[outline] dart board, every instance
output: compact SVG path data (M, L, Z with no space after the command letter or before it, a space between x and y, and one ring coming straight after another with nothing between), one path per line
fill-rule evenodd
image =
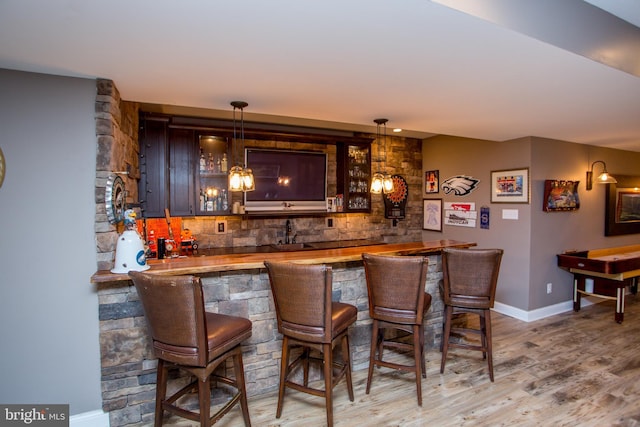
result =
M405 210L408 194L408 187L405 179L399 175L392 175L393 185L393 192L384 194L385 212L385 218L401 219L405 219Z

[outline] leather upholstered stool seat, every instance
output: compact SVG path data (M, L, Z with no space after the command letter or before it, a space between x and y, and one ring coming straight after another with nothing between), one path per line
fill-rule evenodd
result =
M443 337L441 347L442 355L440 373L444 372L448 351L450 347L481 351L484 359L488 359L488 364L490 380L494 381L492 350L491 315L491 309L494 303L500 265L503 253L503 249L474 249L444 248L442 254L443 280L441 290L443 295L444 307ZM479 316L479 328L472 327L470 324L454 325L454 317L466 316L470 314ZM467 339L474 334L479 335L480 340L477 344ZM451 334L457 335L459 339L451 340Z
M276 418L281 417L285 387L325 398L327 421L329 427L333 426L333 387L345 376L350 401L354 400L348 332L348 327L357 320L357 309L353 305L332 301L332 270L330 266L322 265L307 265L265 261L269 277L277 315L278 330L283 336L280 381ZM323 365L324 389L312 388L309 383L309 361L319 361ZM334 359L333 350L338 344L341 348L341 363ZM300 364L303 370L302 382L293 380ZM292 348L300 348L298 357L290 363ZM320 359L312 356L312 351L320 353Z
M158 359L155 416L155 426L162 426L164 411L198 422L203 426L211 426L236 405L240 403L245 426L251 426L245 387L241 343L252 335L252 324L250 320L241 317L205 312L201 280L193 276L163 276L131 271L129 275L135 285L143 307L149 328L154 352ZM211 415L211 385L219 382L234 387L233 395L217 412ZM194 377L191 382L170 396L166 396L169 368L176 367L189 373ZM198 392L199 412L192 411L176 401L194 390ZM233 360L234 378L228 377L217 371L224 370L225 361Z
M369 305L369 314L373 322L366 393L369 395L374 367L385 367L415 373L418 405L422 406L422 393L421 378L426 378L426 367L424 349L424 316L430 307L432 298L425 290L428 262L425 257L402 256L384 256L364 253L362 256L365 268ZM397 351L412 351L414 361L414 365L406 365L382 357L385 347ZM405 336L387 336L384 332L394 330L411 334L412 338L411 343L400 340Z

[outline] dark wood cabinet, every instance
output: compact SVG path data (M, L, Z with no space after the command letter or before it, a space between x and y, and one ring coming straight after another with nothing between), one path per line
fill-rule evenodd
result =
M140 167L139 196L141 206L142 216L146 218L161 217L165 215L164 209L168 206L167 198L168 190L167 169L168 171L167 134L167 120L141 120L139 139L140 151Z
M142 216L146 218L164 218L166 208L175 216L231 215L233 201L240 201L241 196L236 193L230 194L228 183L228 171L234 164L234 159L231 155L234 132L232 122L220 120L166 115L157 113L143 112L140 117L140 171L139 194ZM371 213L371 208L371 146L372 140L369 136L345 132L345 135L326 134L322 131L312 132L308 129L282 126L277 128L262 124L247 124L246 138L262 142L285 141L294 144L317 144L336 145L336 195L342 195L342 213ZM278 211L272 214L282 215L287 213Z
M168 120L152 118L145 118L140 120L140 175L139 190L142 216L146 218L165 217L165 207L175 216L214 215L228 214L230 202L228 192L229 138L201 134L194 129L171 127ZM200 162L203 156L205 163Z
M343 195L343 212L371 212L371 198L369 189L371 182L371 145L368 143L346 143L338 142L337 147L337 193Z
M183 129L169 129L168 136L169 168L169 208L172 215L179 216L192 216L196 214L194 175L195 149L194 145L195 133L193 130Z

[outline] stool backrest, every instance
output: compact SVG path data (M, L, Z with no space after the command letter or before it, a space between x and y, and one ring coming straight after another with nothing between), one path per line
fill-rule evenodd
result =
M322 265L306 265L283 262L275 262L265 261L275 305L279 332L290 337L307 341L329 343L331 339L332 270L330 266Z
M145 313L153 343L154 351L157 357L172 362L195 366L206 366L207 360L207 336L202 286L199 278L192 276L164 276L132 271L128 273L136 288Z
M425 295L425 288L428 264L428 260L421 256L389 256L368 254L366 253L362 255L365 271L368 295L370 317L392 322L421 323L424 317Z
M503 253L503 249L473 249L445 248L442 252L443 282L443 299L445 304L461 307L486 309L493 307L499 271Z

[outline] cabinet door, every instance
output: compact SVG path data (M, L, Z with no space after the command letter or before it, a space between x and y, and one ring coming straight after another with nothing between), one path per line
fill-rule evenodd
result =
M371 208L371 199L369 189L370 185L371 173L370 144L346 144L340 143L338 146L338 193L342 192L343 196L343 211L348 212L370 212Z
M171 215L180 216L191 216L196 214L195 203L194 169L195 155L195 134L193 130L183 129L169 129L169 139L168 143L169 155L169 207Z
M198 202L196 211L198 215L224 215L229 213L230 197L228 186L228 171L231 163L229 152L230 142L228 137L202 134L198 136L198 160L195 162L196 166Z
M143 218L164 217L164 210L167 206L166 199L168 190L166 176L168 162L167 161L167 132L166 121L143 120L139 137L140 145L140 171L141 177L139 183L139 195Z

